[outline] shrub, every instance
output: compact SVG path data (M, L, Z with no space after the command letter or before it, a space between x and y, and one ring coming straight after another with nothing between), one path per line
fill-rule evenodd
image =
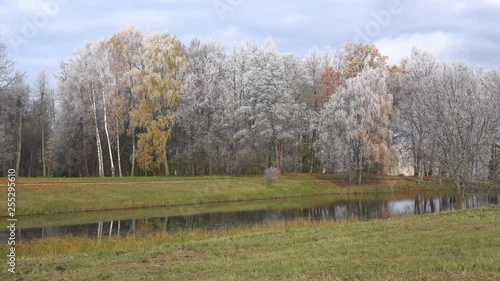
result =
M265 170L265 176L268 185L272 185L273 183L277 181L277 178L279 174L279 169L274 167L271 167Z

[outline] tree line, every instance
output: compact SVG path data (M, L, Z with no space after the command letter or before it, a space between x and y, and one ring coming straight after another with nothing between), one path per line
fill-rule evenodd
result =
M410 166L422 184L424 175L451 177L456 185L461 187L478 179L498 179L500 167L500 75L499 70L473 66L463 61L440 62L430 53L415 48L399 65L388 65L387 60L374 45L348 43L338 51L312 49L304 58L280 52L271 39L262 46L249 42L239 43L228 49L219 43L209 40L193 39L189 46L184 46L177 37L167 32L142 33L136 28L130 27L101 40L87 43L61 64L54 87L43 70L31 87L9 58L4 45L0 45L0 90L3 102L0 106L0 129L0 172L15 167L22 176L102 176L168 175L259 174L271 166L282 172L305 173L338 173L359 184L369 177L397 172L402 166Z

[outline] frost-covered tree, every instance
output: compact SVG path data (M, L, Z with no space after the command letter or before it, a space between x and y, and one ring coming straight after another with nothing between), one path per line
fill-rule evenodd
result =
M384 164L391 159L391 119L394 113L392 94L388 94L386 81L388 73L383 69L374 69L366 68L357 77L347 80L347 88L336 93L325 106L321 114L320 133L321 131L320 144L323 164L335 170L348 172L355 171L357 184L362 184L362 174L364 166L375 163Z
M485 70L462 63L440 63L429 53L416 49L399 66L388 67L386 58L374 45L348 44L334 56L327 50L323 52L313 50L303 58L280 52L271 40L261 47L249 42L238 44L227 50L220 43L195 39L186 50L176 37L166 32L153 33L143 36L137 28L130 27L113 34L110 38L87 43L62 64L58 78L59 110L49 142L48 156L41 155L57 175L96 175L115 174L123 175L122 164L135 175L136 163L143 174L169 174L169 159L177 174L262 173L266 168L275 167L284 172L319 172L323 167L330 171L345 172L359 184L363 181L363 173L384 173L396 148L413 160L419 184L424 183L424 175L439 170L439 176L451 175L461 192L475 179L498 178L500 163L500 141L499 108L500 76L497 70ZM4 169L16 160L16 147L27 149L45 145L25 140L34 137L39 141L40 132L30 128L44 122L50 128L43 115L46 95L41 84L37 87L41 102L37 100L22 104L22 111L17 110L14 87L17 76L5 52L5 47L0 45L0 93L6 98L0 106L0 118L10 121L0 123L1 164ZM18 128L23 129L21 146L16 144ZM39 151L17 157L39 158ZM121 155L132 155L129 160Z
M10 121L16 120L16 129L12 131L16 132L16 157L15 167L17 174L21 174L20 166L21 162L22 150L23 122L25 118L25 108L28 102L30 90L30 88L25 79L22 77L17 79L7 87L8 97L5 99L12 99L16 116Z
M57 176L92 176L98 174L93 171L99 164L94 161L97 149L96 145L95 122L87 95L84 91L85 87L78 83L79 72L78 61L75 57L61 64L61 70L57 77L58 81L59 105L56 122L54 126L53 134L48 143L48 160L52 169L52 173Z
M16 71L15 67L15 63L9 58L6 47L3 43L0 43L0 91L4 90L10 85L16 81L16 79L22 78L22 75Z
M47 161L46 156L46 145L47 135L46 130L48 126L51 122L47 119L53 114L54 109L53 106L53 90L45 70L38 73L35 83L35 89L40 98L39 101L41 122L40 126L41 130L41 151L42 173L43 176L47 176L48 168L46 164Z
M249 77L253 58L258 48L249 42L235 44L228 54L227 64L228 76L230 91L234 104L231 111L234 116L231 120L227 120L233 137L231 141L231 171L238 173L259 173L263 171L267 165L262 152L254 149L254 144L249 140L251 123L250 118L250 112L247 101L250 97L249 93L250 85Z
M458 192L463 198L471 184L475 179L487 177L487 163L489 158L491 146L496 140L498 127L500 126L500 104L497 90L485 77L485 70L473 67L463 62L442 63L432 86L432 91L426 92L425 107L430 120L428 124L431 128L431 137L439 149L438 155L442 164L453 180Z
M318 140L318 135L319 113L328 99L325 99L325 89L329 86L327 81L323 78L329 69L333 69L332 60L333 57L328 49L323 52L318 51L316 48L312 48L302 61L302 64L304 80L302 85L303 91L303 97L308 107L307 115L308 125L308 131L303 137L302 153L303 171L313 172L314 171L318 171L319 162L316 156L317 153L314 145Z
M494 154L495 140L498 135L499 117L498 112L499 108L498 85L495 72L472 67L463 62L443 63L438 63L431 54L414 48L410 56L402 62L403 73L391 89L395 91L395 104L401 113L396 128L396 142L403 148L411 150L414 161L415 172L418 176L418 183L423 184L425 174L430 174L437 169L439 177L446 174L451 176L460 194L464 195L470 183L479 178L486 178L488 174L488 162Z
M188 71L184 79L180 100L182 105L179 114L179 125L183 127L190 157L198 166L208 168L208 174L227 172L228 155L232 137L230 127L230 123L233 118L235 99L230 87L228 64L226 63L227 57L225 50L220 44L210 41L202 41L194 38L187 52L187 63Z
M320 109L320 105L319 101L321 100L320 95L321 88L320 87L320 81L321 77L325 70L323 66L321 55L316 49L311 49L304 59L303 62L304 73L307 81L306 86L306 92L309 97L308 102L309 107L313 109L318 113Z
M8 169L16 168L18 173L20 173L19 169L21 150L21 137L23 116L27 102L29 90L23 75L16 71L14 62L9 57L5 46L0 42L0 97L2 101L0 105L0 173L5 175Z
M73 174L72 169L65 169L66 163L85 163L84 170L89 173L94 170L92 167L94 163L88 163L83 152L88 149L94 152L97 157L98 176L104 177L104 157L102 149L101 130L101 103L99 87L100 82L95 74L95 70L93 61L97 55L95 45L89 42L85 47L77 50L72 58L61 64L61 68L58 78L58 90L62 98L61 109L59 119L53 139L51 140L52 156L56 166L62 166L57 173L66 173ZM86 135L88 130L92 131L95 142L89 139L83 138L80 144L72 147L80 148L81 152L74 155L65 155L65 144L64 132L71 141L71 136ZM81 130L81 133L77 133L76 130ZM70 159L74 156L76 159ZM78 159L80 157L84 159Z
M101 178L105 176L104 164L106 160L103 153L102 145L107 144L109 158L107 158L110 167L111 175L115 177L115 171L114 160L110 130L110 115L109 108L114 93L113 88L114 80L110 63L110 51L109 44L103 39L96 42L89 42L82 48L77 50L73 58L62 64L59 79L59 87L61 92L67 95L73 94L75 92L80 94L75 97L82 100L80 104L87 107L86 113L90 113L93 118L93 122L92 126L95 133L96 147L98 163L98 174ZM101 135L103 128L106 140L102 140Z
M257 50L251 61L251 66L248 75L248 97L244 100L239 113L248 116L249 126L244 129L244 134L241 130L238 134L244 136L256 146L265 149L269 152L270 165L282 169L284 161L284 154L286 146L292 144L297 138L300 133L301 124L304 122L303 114L306 108L305 104L296 99L292 83L289 76L290 67L289 60L278 52L273 42L269 40L264 47Z
M500 126L497 126L497 129L493 132L493 142L491 145L488 168L489 170L489 179L496 180L500 180ZM492 104L500 102L500 71L497 69L493 69L486 72L481 82L481 83L486 90L492 92ZM496 117L500 118L500 114Z
M396 97L396 105L400 113L400 117L397 123L396 131L398 135L398 143L402 148L406 148L412 152L414 163L414 170L418 177L417 184L423 184L425 171L424 167L427 159L426 154L432 150L433 144L430 138L429 115L425 106L427 95L434 90L432 86L437 74L438 68L438 64L435 58L430 53L417 49L413 49L411 55L402 61L402 68L405 74L398 77L400 90Z

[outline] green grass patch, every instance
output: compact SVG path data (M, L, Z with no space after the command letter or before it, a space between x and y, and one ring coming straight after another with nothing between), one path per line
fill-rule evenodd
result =
M19 244L17 250L19 255L16 278L27 280L277 280L482 280L500 280L500 206L495 206L482 209L466 210L431 215L413 216L383 220L343 222L318 222L300 221L224 231L198 231L169 234L165 233L140 237L131 237L96 240L85 238L50 239ZM7 280L6 270L0 273L0 280Z

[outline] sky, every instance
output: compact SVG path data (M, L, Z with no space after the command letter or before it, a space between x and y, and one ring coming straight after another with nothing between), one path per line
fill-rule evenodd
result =
M109 37L115 32L132 25L145 32L154 31L167 31L177 36L187 46L194 37L219 41L229 48L236 42L247 41L263 43L271 36L281 52L291 53L304 57L311 48L340 50L347 42L360 42L377 45L382 54L389 56L389 62L395 64L408 55L414 46L430 51L439 59L445 61L463 59L474 65L489 67L500 66L500 0L327 0L293 1L277 0L273 1L255 0L144 0L140 1L114 0L0 0L0 41L6 45L10 57L15 61L19 70L27 73L29 81L33 82L38 72L44 70L52 77L58 73L60 61L69 58L84 42Z

